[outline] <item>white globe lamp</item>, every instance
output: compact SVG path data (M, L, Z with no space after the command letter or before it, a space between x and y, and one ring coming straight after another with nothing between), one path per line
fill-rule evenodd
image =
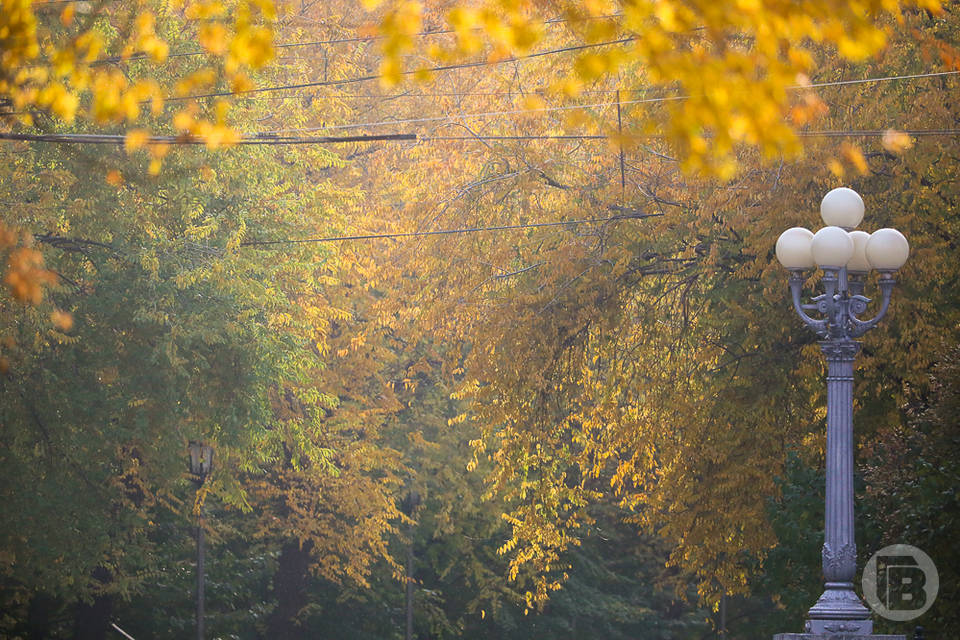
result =
M826 225L840 227L848 230L857 227L864 217L864 202L858 193L846 187L839 187L828 192L821 201L820 209L822 219Z
M909 244L906 238L897 230L890 228L883 228L872 233L866 244L865 251L866 257L872 266L879 271L894 271L903 266L909 256Z
M806 228L794 227L783 232L778 239L776 245L776 257L785 268L793 270L800 270L813 268L815 264L811 248L811 244L814 234Z
M848 272L854 273L865 274L869 272L872 266L866 256L866 245L871 235L863 231L850 231L849 235L854 245L854 253L846 265Z
M815 263L824 269L839 269L847 264L854 254L854 246L853 241L845 230L837 226L826 226L815 233L811 243L811 249Z

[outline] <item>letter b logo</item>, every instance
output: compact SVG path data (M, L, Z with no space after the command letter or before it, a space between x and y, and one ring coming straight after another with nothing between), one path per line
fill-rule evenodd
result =
M939 585L937 572L934 563L923 551L909 545L892 545L876 553L865 566L862 579L864 597L877 614L892 620L903 621L911 620L921 615L929 609L936 597Z

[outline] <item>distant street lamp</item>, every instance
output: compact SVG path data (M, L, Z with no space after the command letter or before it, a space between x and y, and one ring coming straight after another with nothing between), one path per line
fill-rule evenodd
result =
M865 204L856 192L847 188L836 188L821 200L821 217L827 226L814 233L804 228L792 228L781 234L776 245L776 257L791 273L789 281L794 307L803 322L822 338L820 344L827 361L827 435L825 541L821 552L825 591L808 613L806 632L816 634L843 633L865 635L873 633L870 612L853 591L857 559L854 535L853 438L852 416L853 364L861 345L855 339L874 327L886 314L895 282L893 275L907 260L910 247L903 235L894 229L881 229L871 234L853 230L863 218ZM862 296L870 268L878 271L882 303L876 315L870 320L861 320L858 316L866 312L870 299ZM804 271L821 267L824 293L812 298L810 304L802 304L801 293L805 278ZM810 317L806 311L815 311L819 318Z
M197 640L204 640L204 521L203 506L201 502L198 509L197 544L196 606L196 634ZM188 445L190 457L190 472L199 489L204 483L208 475L212 472L214 451L212 446L192 441Z

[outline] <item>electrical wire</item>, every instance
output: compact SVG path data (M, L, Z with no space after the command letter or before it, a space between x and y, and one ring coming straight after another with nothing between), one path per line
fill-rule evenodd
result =
M272 45L276 49L306 47L348 43L376 41L387 37L382 35L370 35L300 42L283 43ZM126 57L118 56L112 56L99 59L91 63L91 66L144 59L149 55L144 52L138 52ZM624 14L608 14L597 16L589 16L572 20L568 18L556 18L545 20L541 24L550 25L599 19L611 19L620 17ZM209 55L209 51L201 50L169 53L167 58L191 57ZM412 37L426 37L452 34L457 32L451 29L424 31L410 35ZM58 0L62 2L72 2L78 0Z
M312 238L288 238L272 240L253 240L237 243L236 248L259 247L268 249L285 245L328 243L338 242L422 237L519 230L606 223L623 220L637 220L654 217L663 217L663 213L636 213L627 215L619 215L600 218L580 219L548 222L478 227L467 227L429 231L405 232L316 237ZM34 235L38 241L54 244L63 240L49 235ZM113 250L112 246L106 243L84 240L84 243L101 248ZM221 249L213 247L200 247L218 253Z
M408 141L415 142L417 138L416 134L395 134L344 136L313 136L283 137L263 133L253 136L245 136L230 144L239 146L262 145L270 146L281 145L331 144L360 142L397 141ZM64 144L97 144L124 145L127 136L120 134L35 134L0 132L0 140L59 143ZM188 136L148 136L144 144L169 145L184 145L189 146L204 145L208 142L204 137Z
M255 246L271 246L289 244L323 243L360 240L387 239L418 237L512 230L578 225L596 223L603 223L620 220L639 219L650 217L657 217L663 214L637 214L635 215L622 215L603 218L581 219L575 220L480 227L470 227L429 231L410 232L321 237L315 238L269 240L241 242L238 246L242 247Z
M279 132L305 132L325 130L336 130L373 127L402 124L411 124L442 121L456 119L464 119L511 115L519 115L527 113L550 112L577 109L597 108L611 106L617 106L617 101L586 104L568 105L553 107L530 108L505 111L495 111L464 114L457 114L420 118L324 126L283 129ZM673 96L668 97L623 101L618 104L624 105L682 100L687 99L687 96Z
M417 136L417 142L461 141L500 141L571 140L608 140L614 137L609 135L568 134L566 135L469 135L447 136ZM800 137L881 137L893 129L873 129L871 130L835 130L801 131L795 133ZM918 137L947 137L960 136L960 129L919 129L896 130L896 132ZM662 134L624 134L616 139L661 139L667 137Z
M284 129L285 132L301 132L369 127L424 122L432 122L460 118L489 117L493 116L599 107L616 106L619 102L609 101L582 105L567 105L556 107L485 112L400 120L390 120L350 124ZM392 99L401 98L487 96L506 96L540 94L537 90L525 92L458 92L436 93L365 94L335 94L319 96L312 94L298 94L290 96L278 96L279 100L310 96L329 99L342 98ZM836 81L821 82L804 85L791 85L786 89L794 90L875 83L952 76L959 75L960 71L950 71ZM663 102L688 99L688 96L680 95L625 101L619 101L620 105ZM379 76L365 76L333 83L359 82ZM612 90L589 90L582 93L616 93ZM10 116L28 112L0 112L0 116ZM639 92L645 89L623 89L622 92ZM263 90L271 90L275 87L268 87Z
M381 78L381 74L371 74L365 76L336 80L313 81L302 83L253 88L240 91L224 91L168 97L164 101L169 102L176 102L194 99L202 99L220 97L238 96L243 97L248 95L274 91L331 86L340 86L377 80ZM637 40L633 36L617 40L577 45L542 51L496 60L486 60L429 67L424 69L429 72L443 72L453 70L505 64L561 53L622 44ZM416 74L424 70L404 70L399 73L407 76Z
M607 107L622 105L658 103L690 99L687 95L657 97L623 101L608 101L584 104L503 111L493 111L463 114L455 114L411 119L391 120L324 126L293 128L278 130L284 132L308 132L326 130L338 130L408 124L412 124L471 118L481 118L541 112L548 112ZM958 75L960 71L947 71L895 76L887 76L850 80L814 83L803 85L792 85L787 87L788 90L801 90L805 89L906 80L911 80Z
M923 73L916 74L858 79L835 81L813 83L806 85L794 85L787 88L794 90L808 88L818 88L834 86L840 86L879 82L918 79L948 76L960 74L958 70Z
M305 98L326 100L333 99L370 99L393 100L403 98L459 98L476 96L481 97L510 97L535 95L550 96L549 91L542 89L531 89L526 91L482 91L442 92L405 92L385 94L332 93L322 94L315 92L306 92L275 96L238 96L238 99L253 101L262 100L288 100ZM941 72L837 81L829 81L814 83L807 85L792 85L787 87L788 90L797 90L837 86L865 84L887 81L917 79L958 75L960 71ZM618 89L585 89L580 91L581 94L616 94ZM620 93L646 93L649 88L620 88ZM365 76L350 82L358 82L374 78ZM675 99L674 96L662 100Z
M262 132L254 136L245 136L231 144L237 146L264 145L269 146L348 143L363 142L412 142L473 141L600 140L613 139L613 136L600 134L575 134L553 135L545 134L503 135L422 136L412 133L350 136L284 136L271 132ZM97 144L124 145L126 137L120 134L35 134L0 132L0 140L70 144ZM885 135L893 129L866 129L862 130L824 130L795 132L800 137L876 137ZM144 144L199 146L207 143L206 138L190 136L149 136ZM960 136L960 128L943 128L939 129L908 129L895 131L916 137L949 137ZM662 134L625 134L622 138L633 139L661 139L667 137Z
M457 98L478 96L479 97L508 97L538 95L546 96L551 95L547 89L535 88L524 91L493 91L405 92L382 94L368 93L364 94L352 93L337 93L321 94L314 92L297 93L279 96L240 96L245 100L286 100L303 98L318 99L370 99L393 100L403 98L436 98L441 97ZM786 88L792 90L873 83L888 81L918 79L958 75L960 70L919 74L879 77L849 80L820 82L807 85L791 85ZM616 94L618 89L582 89L580 94ZM650 90L647 88L620 88L620 93L643 93ZM672 100L676 97L668 97L661 100Z

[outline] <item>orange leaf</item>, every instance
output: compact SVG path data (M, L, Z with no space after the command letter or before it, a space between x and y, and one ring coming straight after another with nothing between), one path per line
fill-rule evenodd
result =
M52 312L50 318L55 327L56 327L62 331L68 331L72 328L74 323L72 315L61 310L57 309Z
M105 179L107 183L115 187L120 187L124 182L123 176L119 170L114 169L107 172Z

